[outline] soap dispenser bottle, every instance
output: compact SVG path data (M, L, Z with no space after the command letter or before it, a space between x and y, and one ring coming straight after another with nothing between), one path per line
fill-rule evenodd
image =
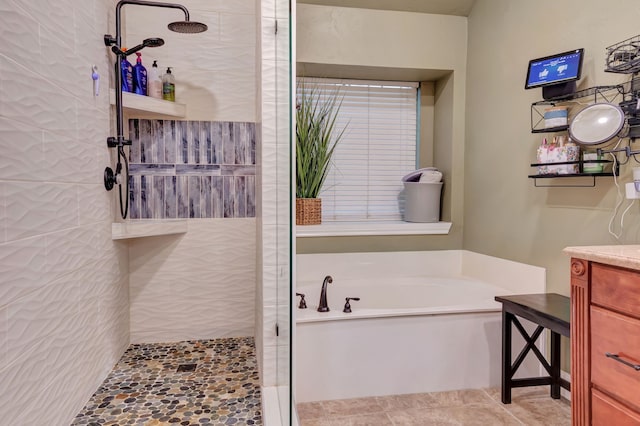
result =
M162 79L163 87L163 99L169 101L175 102L175 78L172 73L170 67L168 67L165 74L164 74Z
M146 96L147 94L147 69L143 66L141 58L141 53L136 52L137 57L136 64L133 68L133 77L134 93Z
M159 99L163 99L163 83L156 59L153 62L152 68L149 70L147 78L148 84L147 83L148 90L147 94L151 97Z

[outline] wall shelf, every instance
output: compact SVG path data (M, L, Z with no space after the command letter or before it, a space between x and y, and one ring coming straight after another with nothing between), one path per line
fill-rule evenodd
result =
M123 111L131 118L161 118L165 117L172 118L184 118L186 115L186 105L131 93L123 92ZM115 90L110 88L110 103L115 106Z
M559 126L547 128L532 129L531 133L549 133L560 132L568 130L569 126L567 125L561 125L563 126Z
M550 128L544 128L544 113L548 108L560 105L564 105L574 103L595 103L602 102L613 103L622 101L627 90L624 84L619 85L599 86L595 86L566 95L538 101L531 104L531 133L550 133L564 131L568 129L569 125ZM579 108L573 108L573 111L569 111L570 115L569 119L577 113ZM577 102L578 99L582 99L582 102Z
M534 179L534 186L537 187L595 187L596 177L612 177L614 173L576 173L578 174L550 175L529 175L528 178ZM569 178L587 178L587 177L591 178L590 183L588 184L579 184L571 185L567 184L549 185L538 185L537 179Z
M146 237L186 233L188 228L186 219L180 219L176 220L134 220L123 222L112 223L112 240L119 240Z
M582 160L580 161L572 161L552 163L536 163L529 165L532 167L546 166L571 165L578 164L581 172L577 173L559 174L533 174L528 176L528 178L533 179L535 187L594 187L596 182L596 177L606 177L619 176L619 164L616 163L614 171L606 172L595 172L591 173L587 172L583 172L585 163L600 164L606 165L613 162L610 160ZM563 184L557 185L539 185L537 179L562 179L564 178L590 178L590 184L584 185L585 184L579 185L578 184L572 185Z

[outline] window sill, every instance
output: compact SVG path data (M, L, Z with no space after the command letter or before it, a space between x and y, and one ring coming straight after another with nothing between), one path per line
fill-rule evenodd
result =
M296 226L296 238L319 237L346 236L370 236L393 235L443 235L449 233L452 223L448 222L422 223L413 223L401 221L381 221L377 222L326 222L319 225L310 225Z

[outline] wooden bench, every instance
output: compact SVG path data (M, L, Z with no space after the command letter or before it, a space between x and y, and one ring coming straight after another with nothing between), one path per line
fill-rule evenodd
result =
M561 352L560 335L570 337L570 298L562 295L550 293L518 295L508 296L498 296L494 299L502 304L502 365L501 398L503 404L511 404L511 390L515 387L550 385L550 394L553 399L560 399L560 387L570 390L570 383L560 377ZM533 352L547 372L548 376L529 378L513 378L529 351ZM535 345L536 341L546 327L551 331L550 361L549 362ZM527 343L513 363L511 351L512 345L512 323L516 327ZM516 317L520 317L539 325L530 336Z

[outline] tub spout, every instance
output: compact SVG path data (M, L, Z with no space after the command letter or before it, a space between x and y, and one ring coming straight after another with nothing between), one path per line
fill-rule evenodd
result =
M326 276L323 282L321 292L319 306L317 310L319 312L326 312L330 311L327 301L327 283L332 283L333 280L331 276Z

